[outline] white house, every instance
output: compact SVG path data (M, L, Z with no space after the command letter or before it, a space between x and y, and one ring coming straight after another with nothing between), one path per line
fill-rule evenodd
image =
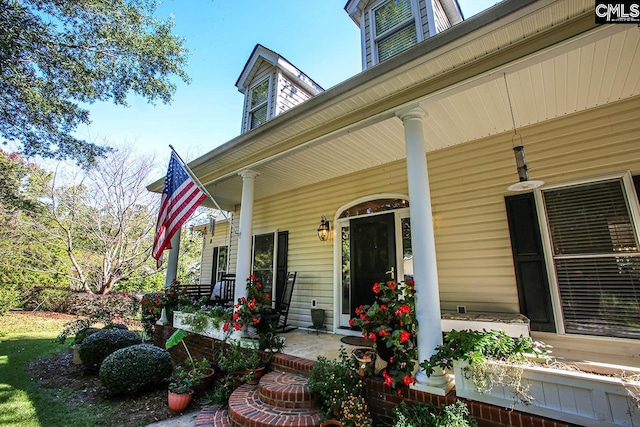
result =
M554 346L555 355L636 366L640 355L640 206L640 30L637 24L596 24L593 0L507 0L464 22L455 0L349 0L344 9L361 29L363 72L326 91L281 56L258 44L235 85L246 96L241 135L188 164L222 207L231 211L234 227L218 227L214 236L205 237L204 281L214 276L211 260L223 251L229 255L226 271L236 273L240 285L253 271L276 293L286 271L299 272L288 321L301 327L309 326L311 300L327 311L326 326L334 333L349 333L348 322L356 305L370 300L373 281L413 275L418 290L419 356L426 359L441 339L441 313L465 308L468 313L486 312L528 316L531 335ZM519 181L513 147L524 147L530 180L545 182L540 186L521 184L519 193L506 189ZM323 216L330 224L329 240L319 241L317 230ZM419 375L419 382L428 387L439 381ZM161 192L162 180L148 186L151 191Z

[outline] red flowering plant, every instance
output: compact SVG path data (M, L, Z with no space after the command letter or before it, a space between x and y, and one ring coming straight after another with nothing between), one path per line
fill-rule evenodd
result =
M191 300L187 295L187 287L182 287L175 279L171 286L167 287L162 291L148 293L143 296L140 302L141 306L141 315L142 325L147 336L153 336L153 325L160 319L162 308L165 307L169 310L175 310L187 304L191 304Z
M223 325L223 331L228 332L234 330L238 331L247 326L254 326L258 332L265 331L270 328L269 319L269 315L274 312L271 305L271 294L263 292L263 286L253 274L247 280L246 290L247 288L247 297L240 297L234 307L234 311L230 320Z
M350 325L361 329L363 338L374 341L379 355L384 359L386 352L388 361L387 366L382 373L385 385L393 387L399 384L409 385L415 382L413 374L417 352L416 342L417 336L417 323L415 313L415 288L413 280L402 282L391 281L384 283L374 283L373 290L377 300L371 305L364 305L356 308L356 316L349 321Z

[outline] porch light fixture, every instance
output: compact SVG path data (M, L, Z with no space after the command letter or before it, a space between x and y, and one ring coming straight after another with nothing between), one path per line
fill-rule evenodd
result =
M318 237L320 241L324 241L328 240L330 231L330 224L329 222L324 215L322 216L321 217L321 221L319 226L317 230L318 234Z
M507 190L516 192L530 190L542 186L545 181L535 180L529 180L528 169L526 162L522 140L522 136L517 133L509 89L506 77L506 73L503 73L504 80L508 98L513 127L514 134L512 137L512 145L516 161L517 171L519 179L520 181L507 187ZM518 140L518 145L514 144L517 136Z

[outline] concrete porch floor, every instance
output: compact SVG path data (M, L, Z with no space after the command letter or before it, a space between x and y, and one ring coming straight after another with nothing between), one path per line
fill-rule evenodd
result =
M340 346L344 346L348 354L349 352L357 347L351 345L345 344L340 341L343 335L328 333L320 331L316 334L315 330L296 329L292 331L279 334L286 339L285 346L282 351L283 353L315 361L319 355L331 359L338 359Z

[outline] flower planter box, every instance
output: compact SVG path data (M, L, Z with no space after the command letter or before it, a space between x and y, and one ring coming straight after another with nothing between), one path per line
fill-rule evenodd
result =
M193 328L187 323L189 319L194 317L194 315L190 313L185 313L178 311L174 312L173 327L182 329L189 332L193 332ZM222 329L222 324L217 328L210 324L202 331L197 334L205 336L212 338L223 341L225 338L225 333Z
M465 362L454 361L456 396L498 406L516 409L520 411L580 425L597 427L604 426L640 426L640 409L624 387L622 380L614 377L582 372L534 366L523 366L522 384L529 387L528 392L534 399L527 403L516 402L514 389L499 385L487 392L478 392L467 371L469 365ZM635 390L640 390L640 384L635 384Z

